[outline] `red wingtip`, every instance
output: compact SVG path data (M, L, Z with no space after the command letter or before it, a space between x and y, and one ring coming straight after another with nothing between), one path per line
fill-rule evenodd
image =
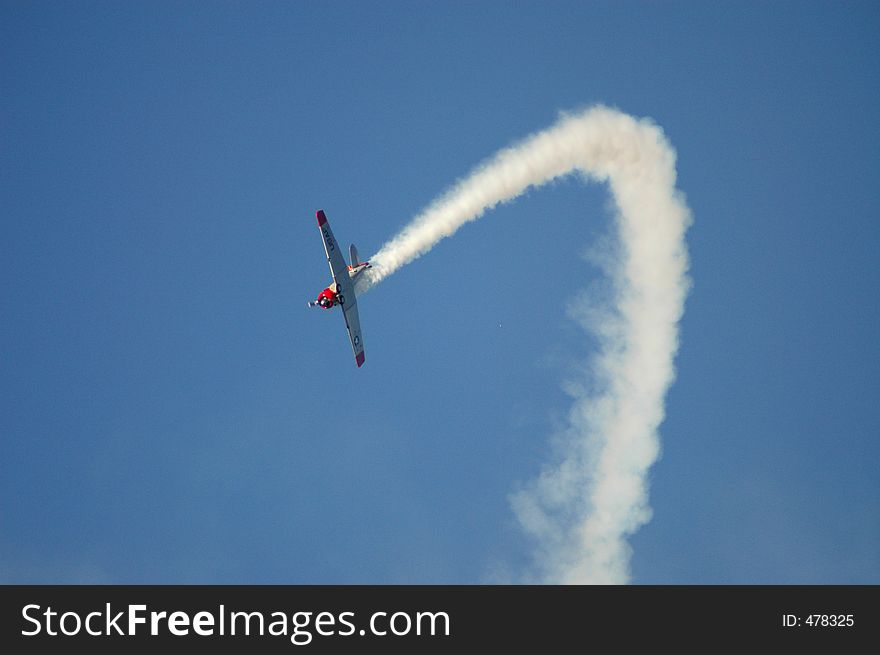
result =
M316 213L318 225L319 227L328 221L327 220L325 214L323 210L318 210Z
M365 358L365 354L362 350L356 357L357 366L360 367L364 364Z

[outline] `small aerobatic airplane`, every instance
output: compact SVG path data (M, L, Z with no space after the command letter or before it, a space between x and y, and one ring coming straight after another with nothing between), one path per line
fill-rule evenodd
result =
M323 210L318 210L316 215L333 281L331 285L326 288L318 295L317 300L308 303L309 307L318 306L324 309L329 309L336 305L341 307L358 368L366 361L356 302L355 283L358 276L370 266L369 262L359 262L357 251L353 243L350 247L350 256L351 264L347 266Z

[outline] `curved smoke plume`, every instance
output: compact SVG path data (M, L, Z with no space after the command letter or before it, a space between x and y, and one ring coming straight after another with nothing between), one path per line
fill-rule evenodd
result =
M601 105L577 114L563 115L556 124L496 154L434 202L370 259L373 266L359 281L359 291L365 291L496 205L515 199L529 189L571 173L581 173L587 180L607 181L616 207L617 246L614 260L605 265L615 293L611 306L598 311L581 298L570 308L583 327L599 338L599 353L582 367L592 391L576 390L558 459L545 466L538 478L510 498L522 527L536 539L535 561L541 580L552 583L628 583L630 551L626 538L651 518L647 495L647 472L659 454L658 428L664 417L663 399L674 377L673 360L678 347L678 325L689 286L685 233L691 218L682 194L676 190L675 153L660 128L648 119L637 119Z

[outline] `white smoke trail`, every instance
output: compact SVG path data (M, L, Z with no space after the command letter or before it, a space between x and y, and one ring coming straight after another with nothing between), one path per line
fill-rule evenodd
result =
M615 220L619 241L616 260L605 265L614 287L613 305L598 311L583 298L574 300L570 309L575 318L599 339L600 349L595 358L581 367L592 391L576 390L557 461L544 467L540 477L510 499L523 528L537 539L535 559L541 580L550 583L628 583L630 548L625 539L651 518L647 498L647 472L659 454L658 428L664 416L663 398L674 377L673 360L678 347L678 325L689 286L685 233L691 218L682 195L676 189L675 154L660 128L648 119L640 120L601 105L573 115L563 115L558 123L495 155L432 204L369 259L374 267L363 276L358 291L365 291L493 207L560 176L579 171L585 178L608 182L618 211Z

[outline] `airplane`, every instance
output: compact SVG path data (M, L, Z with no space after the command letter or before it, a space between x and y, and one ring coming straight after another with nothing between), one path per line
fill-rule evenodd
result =
M320 292L316 300L308 302L309 307L319 306L323 309L329 309L337 305L341 306L343 315L357 366L361 367L365 360L365 355L358 314L355 290L355 281L362 272L371 267L370 262L359 262L357 250L354 244L351 244L349 252L351 265L347 265L331 230L324 211L318 210L316 215L333 281L330 285Z

